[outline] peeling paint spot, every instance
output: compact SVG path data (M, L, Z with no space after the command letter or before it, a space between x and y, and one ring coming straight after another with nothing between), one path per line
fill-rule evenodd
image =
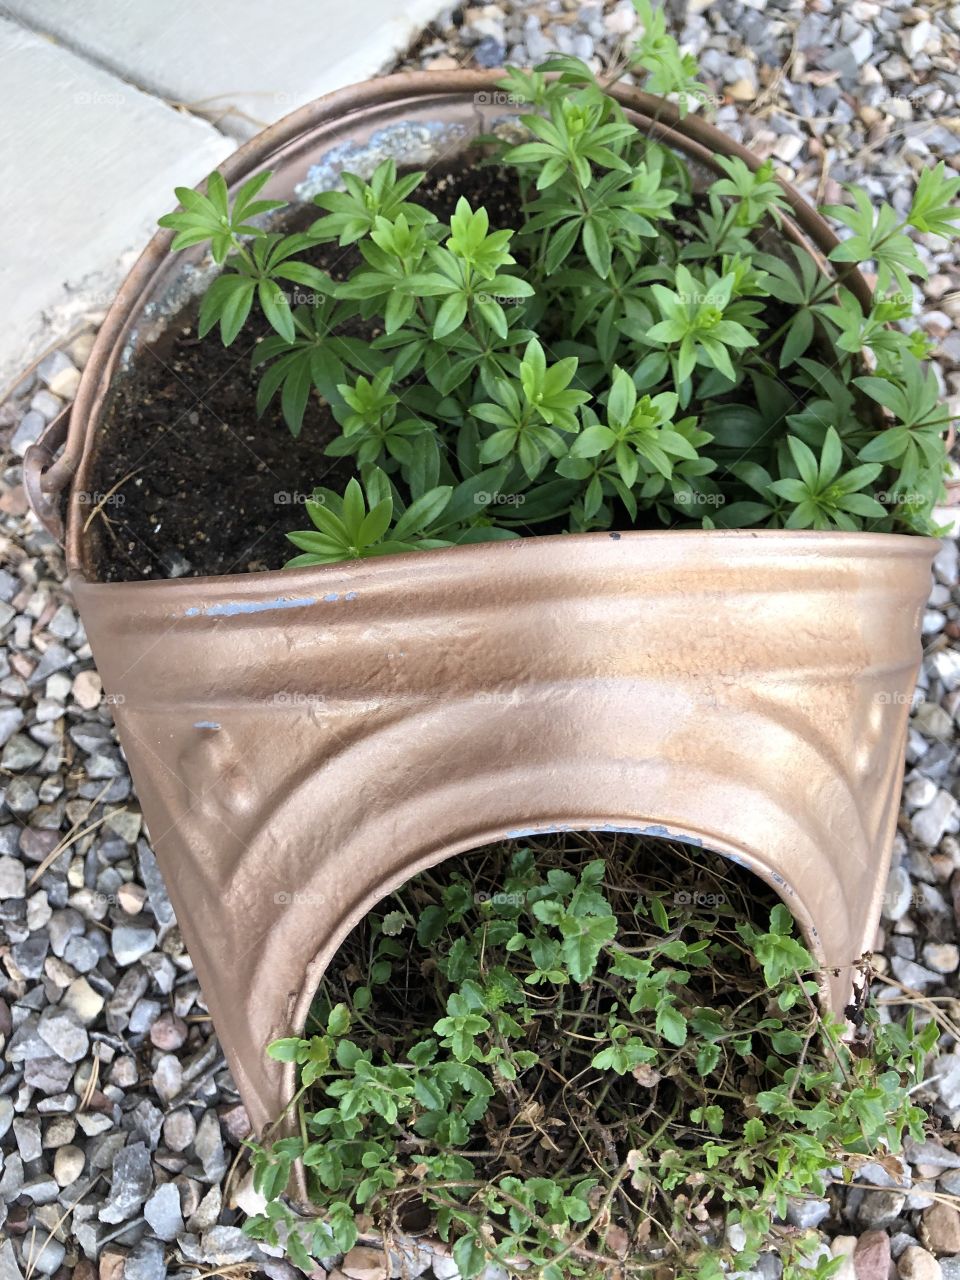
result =
M325 594L322 601L332 603L339 600L339 593L332 592Z
M341 174L345 170L369 179L382 159L393 157L401 170L427 168L467 144L468 132L465 124L437 121L403 120L375 132L363 143L352 141L328 149L308 171L306 178L294 190L294 200L306 204L321 192L345 189ZM220 273L220 269L207 254L199 264L190 264L178 269L170 285L162 287L157 296L142 308L137 325L133 327L121 354L121 369L128 372L147 343L155 342L186 303L199 296ZM255 216L249 221L268 230L286 230L283 220L284 210ZM517 126L518 116L505 115L498 120L515 125L507 141L520 142L527 137ZM492 131L500 132L495 121Z
M541 834L570 832L580 829L603 833L614 833L661 837L702 848L704 843L700 838L675 832L662 825L655 824L642 827L633 827L609 823L603 825L573 828L568 824L540 827L520 828L506 831L507 838L527 838Z
M194 722L193 727L197 729L212 730L219 730L222 726L216 721L201 721Z
M346 170L368 180L380 162L387 158L395 159L400 169L427 167L456 148L456 144L467 137L464 124L439 121L420 121L402 120L374 132L363 144L353 141L343 143L326 151L318 163L311 165L304 180L295 189L295 197L303 203L320 193L345 188L341 173Z
M669 839L699 847L703 847L703 841L699 838L683 834L673 831L661 824L654 824L641 827L630 827L612 824L604 824L604 826L589 828L594 831L630 834Z
M782 896L795 897L795 891L792 885L784 879L784 877L775 871L771 871L770 878L778 887L782 892Z
M620 540L621 534L617 532L610 532L609 537L614 540Z
M229 617L311 606L317 603L316 597L289 598L279 597L268 601L237 601L211 605L203 608L196 606L186 609L184 616L189 617L203 616L214 617Z
M512 839L527 838L539 835L551 833L560 833L569 832L573 829L568 825L555 826L520 828L507 831L506 836Z
M344 599L346 601L351 601L356 599L358 594L356 591L350 591L345 594Z

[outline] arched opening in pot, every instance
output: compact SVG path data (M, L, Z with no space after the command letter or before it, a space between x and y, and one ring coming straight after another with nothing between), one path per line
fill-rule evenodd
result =
M385 1238L403 1252L441 1235L461 1264L526 1257L563 1267L654 1261L722 1246L733 1184L751 1182L747 1149L763 1128L758 1097L781 1086L807 1052L818 1021L812 965L774 888L719 853L681 842L608 829L529 833L463 853L420 872L388 894L347 934L321 979L303 1033L300 1073L306 1192L315 1209L330 1213L335 1202L359 1198L361 1238Z

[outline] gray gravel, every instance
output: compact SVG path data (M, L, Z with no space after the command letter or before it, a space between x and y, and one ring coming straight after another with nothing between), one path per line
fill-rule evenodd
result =
M238 1263L280 1280L296 1280L297 1270L247 1241L237 1227L259 1204L236 1157L249 1126L212 1029L146 834L85 635L67 590L60 553L27 513L18 463L26 448L73 394L93 336L89 329L47 356L0 409L0 562L0 906L0 1228L0 1280L19 1280L25 1272L149 1280ZM788 0L668 0L668 10L715 97L719 125L777 164L811 199L836 200L839 181L855 181L902 208L917 167L940 158L959 167L960 5ZM911 717L904 801L874 960L884 1017L902 1017L905 987L934 999L955 1023L959 1019L960 799L957 735L960 716L960 595L957 542L950 540L938 557L924 628L926 654ZM831 1188L828 1199L790 1205L789 1222L821 1232L823 1253L844 1257L843 1280L887 1280L892 1257L902 1280L960 1280L960 1215L937 1195L960 1196L960 1048L947 1035L918 1099L943 1128L938 1139L910 1149L902 1176L868 1163L849 1189ZM538 60L554 49L603 64L635 27L630 0L588 4L550 0L546 4L481 4L440 15L400 65L445 68ZM937 375L955 410L960 406L960 270L937 237L919 236L918 247L932 274L918 298L926 328L939 344ZM361 1247L340 1264L350 1280L383 1280L382 1256ZM457 1280L453 1261L441 1257L432 1264L438 1280ZM768 1254L756 1275L777 1280L780 1260ZM412 1253L407 1265L420 1275L431 1259Z

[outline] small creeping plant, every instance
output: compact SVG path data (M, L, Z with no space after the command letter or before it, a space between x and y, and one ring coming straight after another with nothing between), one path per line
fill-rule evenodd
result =
M911 1102L910 1087L937 1037L937 1027L881 1026L872 1009L865 1014L873 1041L850 1047L839 1025L819 1021L812 962L783 903L755 926L734 906L728 879L715 881L724 893L671 893L664 878L631 879L631 850L615 840L608 858L502 845L457 864L442 877L415 878L374 915L337 973L323 981L308 1032L272 1043L270 1056L297 1066L301 1086L295 1100L300 1135L253 1147L253 1175L267 1207L246 1225L255 1238L283 1244L295 1263L310 1272L311 1259L350 1250L370 1224L397 1247L405 1209L426 1212L466 1280L475 1280L491 1263L514 1275L559 1280L618 1273L641 1280L660 1262L672 1276L703 1280L754 1270L762 1247L783 1253L787 1280L809 1277L803 1254L818 1237L774 1230L792 1197L821 1196L838 1165L851 1172L872 1156L892 1168L904 1134L920 1135L923 1112ZM314 1215L295 1218L282 1200L295 1160L303 1163ZM702 883L710 865L699 853L688 869ZM725 1220L743 1228L738 1246L717 1225Z

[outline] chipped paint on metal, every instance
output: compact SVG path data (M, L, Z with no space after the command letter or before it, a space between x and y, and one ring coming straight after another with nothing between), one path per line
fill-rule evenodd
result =
M378 164L388 158L394 159L400 168L427 167L468 139L467 128L461 123L439 119L435 121L399 120L374 132L363 142L352 138L331 148L315 163L310 166L305 177L294 189L296 200L306 203L319 193L344 189L343 172L348 171L366 179L372 176Z
M641 827L636 827L610 823L599 825L590 825L583 827L572 827L568 824L520 828L507 831L506 838L515 839L551 833L562 833L580 830L603 833L615 833L664 838L702 848L704 842L698 837L675 832L662 825L654 824Z
M222 727L218 722L201 720L194 723L193 727L197 729L210 730L218 730Z
M507 831L506 838L514 839L527 838L534 836L553 833L562 833L569 832L573 830L570 825L554 825L538 826L526 828L519 828Z
M357 591L349 591L341 597L340 592L328 592L322 598L312 597L286 598L280 597L267 601L239 601L219 603L204 607L192 606L184 611L183 617L229 617L258 614L277 610L307 607L320 603L335 603L341 600L350 601L357 599Z
M652 824L641 827L634 827L609 823L588 828L588 830L604 833L618 833L669 839L703 848L703 841L698 837L677 832L661 824Z
M319 603L316 597L308 597L290 598L278 597L272 600L262 601L237 601L214 604L206 607L193 606L184 611L184 617L206 616L211 617L229 617L263 613L287 609L306 607Z

